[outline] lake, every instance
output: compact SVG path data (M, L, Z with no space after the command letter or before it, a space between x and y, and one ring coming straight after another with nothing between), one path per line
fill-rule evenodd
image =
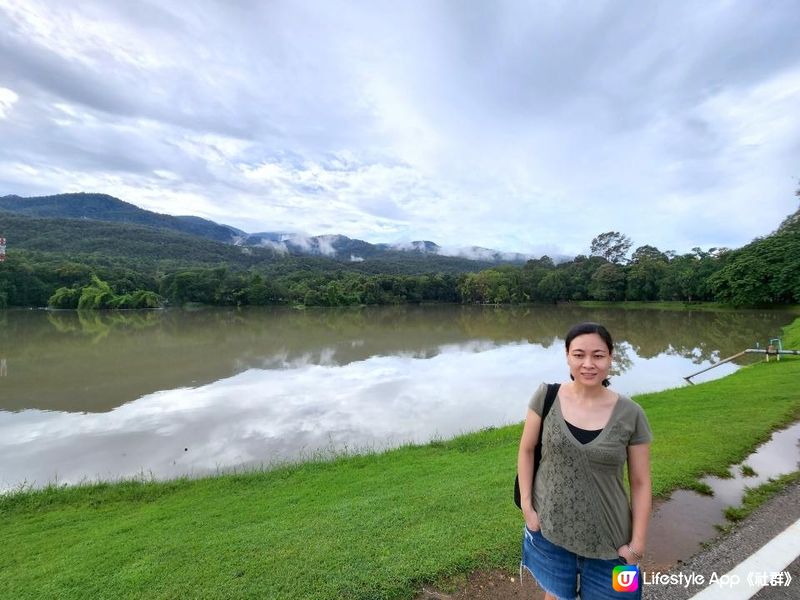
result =
M790 313L771 311L681 311L561 306L494 307L438 305L336 309L261 308L98 312L7 310L0 314L0 491L32 486L135 477L163 478L269 466L333 453L378 450L522 421L530 395L541 381L562 381L566 376L563 335L576 321L593 320L606 324L616 340L613 387L627 395L685 385L683 377L758 343L763 346L794 318ZM698 382L728 374L739 367L731 362L694 379ZM738 365L762 359L748 355Z

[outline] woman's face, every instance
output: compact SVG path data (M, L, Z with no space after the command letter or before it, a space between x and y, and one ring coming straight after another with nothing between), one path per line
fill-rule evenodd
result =
M612 359L611 354L604 340L596 333L578 335L572 341L567 351L567 360L570 372L576 382L586 386L602 385L603 380L607 378L611 365Z

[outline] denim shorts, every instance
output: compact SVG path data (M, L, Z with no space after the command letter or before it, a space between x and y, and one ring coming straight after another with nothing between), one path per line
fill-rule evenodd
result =
M637 578L637 591L619 592L612 587L612 571L615 567L627 564L620 558L607 560L581 557L547 540L540 531L532 531L525 526L523 536L520 575L523 567L531 573L543 590L562 600L572 600L578 598L585 600L625 599L630 600L641 600L641 580Z

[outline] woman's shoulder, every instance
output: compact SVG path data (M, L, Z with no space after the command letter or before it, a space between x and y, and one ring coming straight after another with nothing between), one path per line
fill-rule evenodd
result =
M639 403L624 394L618 393L619 398L617 401L619 404L619 410L616 411L621 419L640 421L642 419L647 420L647 416Z
M634 445L652 442L653 436L647 417L643 408L629 397L620 393L618 401L621 405L620 409L617 413L618 422L623 424L623 427L632 432L628 442L629 445Z
M528 404L529 408L538 414L541 415L543 411L546 397L549 389L550 384L542 381L533 393Z
M645 413L642 407L628 396L620 392L616 392L618 396L618 402L622 410L626 412L639 413Z
M528 408L541 416L543 409L544 400L547 390L547 384L542 382L533 393L528 403Z

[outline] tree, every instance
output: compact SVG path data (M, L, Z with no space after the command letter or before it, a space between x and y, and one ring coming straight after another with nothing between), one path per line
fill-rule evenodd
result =
M565 298L568 284L566 276L563 271L556 270L550 272L541 279L537 287L537 291L540 298L547 301L556 302L561 299Z
M626 300L633 300L650 301L659 299L659 292L662 281L668 268L667 256L655 247L650 245L645 245L637 248L633 253L627 274L627 283Z
M711 278L710 284L715 293L718 300L736 306L750 306L770 303L773 299L769 284L772 273L769 263L763 257L753 252L742 252L733 260Z
M559 270L565 274L566 288L564 298L578 301L588 299L590 295L589 289L593 275L600 267L609 264L605 259L598 256L587 257L583 255L578 255L572 262L561 265Z
M154 292L146 290L137 290L132 294L133 304L133 308L158 308L163 306L163 298Z
M714 293L717 301L741 306L767 304L792 303L800 300L798 278L800 270L800 231L769 235L728 254L724 260L724 265L708 279L708 286Z
M81 295L81 290L77 288L71 288L61 287L52 295L48 301L48 305L53 308L66 309L76 309Z
M705 278L701 274L701 269L704 265L709 266L711 260L709 256L701 260L696 252L676 256L671 259L660 280L659 289L659 294L662 300L681 300L690 302L704 299L706 284Z
M646 260L667 262L667 256L656 247L649 245L644 245L637 248L633 253L631 258L631 262L634 263L642 262Z
M256 305L265 305L280 303L282 294L280 289L270 281L265 279L261 274L254 274L250 279L245 289L244 298L247 304Z
M659 299L659 293L662 281L668 268L666 261L644 259L632 263L628 269L627 276L627 284L626 299L637 301L651 301Z
M787 233L793 231L800 231L800 207L795 212L785 218L775 233L781 234L782 233ZM798 190L798 195L800 195L800 190Z
M554 269L555 265L552 260L548 255L544 255L537 259L531 259L526 262L525 268L530 269L542 268L550 270Z
M99 309L108 308L115 297L115 295L108 283L99 279L94 273L91 277L92 283L82 289L78 304L78 309Z
M625 274L622 268L612 263L606 263L596 270L591 278L591 282L589 286L589 292L594 299L608 301L616 301L624 299L625 280Z
M616 231L611 231L600 234L591 241L591 256L599 256L614 264L620 264L624 262L628 251L632 245L630 238Z

